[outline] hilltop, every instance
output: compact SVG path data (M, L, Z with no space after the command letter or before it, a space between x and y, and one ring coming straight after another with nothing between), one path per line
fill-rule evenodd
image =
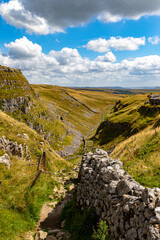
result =
M23 75L21 71L22 70L10 68L8 67L4 67L0 65L0 99L13 98L15 98L25 96L34 96L35 94L35 93L32 88L29 84L25 77Z

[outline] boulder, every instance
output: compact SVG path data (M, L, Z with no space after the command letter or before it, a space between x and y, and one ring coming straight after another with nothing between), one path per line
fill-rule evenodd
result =
M149 100L150 104L155 105L160 105L160 94L154 94L149 96Z
M8 154L4 154L4 155L0 157L0 163L1 163L7 166L8 169L10 169L10 158Z

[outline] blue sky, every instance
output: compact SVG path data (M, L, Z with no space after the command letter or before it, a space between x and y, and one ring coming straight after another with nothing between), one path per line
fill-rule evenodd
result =
M20 68L30 83L39 83L68 86L78 86L82 87L89 86L99 87L108 86L137 87L146 86L160 86L160 33L159 29L160 23L160 4L159 0L154 0L150 1L146 0L134 0L132 3L127 0L117 1L119 0L66 0L33 0L6 0L0 3L0 64L16 68Z

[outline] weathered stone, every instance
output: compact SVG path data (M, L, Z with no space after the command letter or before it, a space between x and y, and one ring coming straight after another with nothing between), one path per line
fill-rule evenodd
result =
M117 185L117 192L119 196L123 196L125 194L129 193L132 189L135 184L132 182L127 181L125 180L121 180Z
M113 239L122 240L156 240L160 239L160 234L158 230L158 226L160 219L160 189L146 189L138 183L134 181L130 175L126 172L124 170L119 162L112 159L102 152L103 151L96 150L96 154L90 154L83 157L80 173L81 178L77 190L77 200L82 208L87 205L89 207L94 207L99 218L103 220L107 220Z
M23 158L24 153L23 152L23 148L22 144L18 144L17 142L14 142L10 140L7 140L5 136L2 136L2 138L0 138L0 149L4 150L7 154L11 155L15 155L21 158Z
M1 163L7 166L8 169L10 169L10 156L9 158L8 154L4 154L4 155L0 157L0 163Z
M159 105L160 103L160 94L153 94L149 96L149 102L153 105Z
M47 236L47 233L43 231L39 231L36 236L36 240L45 240Z
M16 111L16 110L20 110L24 113L26 114L31 110L32 102L26 97L16 97L18 98L14 98L2 99L2 109L8 112L12 113Z
M116 189L117 187L118 181L112 181L109 185L109 193L113 193L111 194L116 193Z
M57 238L53 236L48 236L47 235L46 240L57 240Z
M135 228L132 228L128 230L125 235L126 235L126 239L129 240L135 240L137 237L137 232Z

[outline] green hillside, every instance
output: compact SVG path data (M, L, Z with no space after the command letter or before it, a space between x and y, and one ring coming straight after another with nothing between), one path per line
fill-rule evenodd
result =
M0 180L1 184L0 201L0 239L18 239L19 236L30 229L32 229L39 218L39 212L44 202L50 201L49 196L53 191L54 186L58 187L60 184L56 177L60 175L59 171L66 169L67 173L73 166L58 155L55 151L62 150L68 146L72 147L76 138L81 138L77 146L77 151L74 155L76 159L69 161L73 163L81 160L81 158L76 158L77 154L82 154L83 144L82 138L99 122L103 113L108 106L113 105L117 101L118 97L109 93L104 93L88 91L83 91L54 86L36 85L31 86L19 70L0 66L0 72L0 161L7 154L9 158L10 169L4 163L0 163ZM45 162L43 158L45 152Z
M80 163L82 154L84 153L84 145L87 152L97 147L107 150L113 150L111 157L115 158L119 158L123 161L125 169L139 182L145 186L154 187L160 187L160 149L159 145L160 139L160 104L151 104L149 100L148 91L140 91L126 90L128 91L89 89L71 89L63 87L44 85L30 85L20 70L0 66L0 180L0 239L20 239L17 237L34 227L39 218L39 212L44 202L49 202L54 186L61 188L63 183L58 181L58 177L62 175L62 169L72 180L73 168L73 164ZM61 157L57 153L61 154L66 160Z
M62 122L68 125L84 134L86 134L95 124L99 122L103 112L107 107L115 103L120 96L109 94L111 93L103 92L95 91L95 92L87 90L86 91L70 89L68 88L55 86L43 85L32 85L33 89L40 94L40 99L46 103L52 111L55 116L60 117Z
M35 93L32 88L28 83L28 82L19 69L13 69L8 67L4 67L0 65L0 99L13 98L24 96L35 96Z
M115 104L113 108L108 109L104 117L104 121L98 127L94 136L92 140L94 143L94 147L98 146L106 150L115 149L111 155L114 159L118 158L123 161L125 169L139 182L145 186L152 187L160 187L160 176L159 178L160 170L160 150L159 146L160 138L160 105L156 104L156 105L149 103L149 97L146 93L145 95L140 95L130 96L120 100Z
M69 164L58 155L55 152L51 147L48 142L43 139L37 132L31 129L25 124L13 119L11 117L0 111L0 139L5 135L6 140L14 142L13 143L12 149L16 141L18 144L22 144L24 154L23 157L19 157L16 152L9 155L10 159L10 171L4 164L0 163L0 179L1 183L0 200L0 239L15 239L18 233L22 233L33 227L39 216L39 212L44 202L49 199L48 197L54 186L58 184L53 176L53 172L69 167ZM46 156L46 162L45 167L42 163L39 168L42 172L34 187L31 186L39 171L37 169L40 156L42 156L45 150ZM7 151L1 147L0 152L0 157L4 155ZM29 158L25 155L29 152ZM27 139L23 136L27 135ZM26 145L27 146L27 153L26 151Z
M31 86L19 70L0 66L0 109L16 119L27 124L30 127L35 130L48 141L53 148L58 151L62 151L68 146L74 145L75 138L79 137L79 143L75 147L75 151L79 148L82 138L94 125L98 123L105 108L110 104L114 104L118 98L117 95L113 95L109 93L105 92L79 91L56 86L36 85Z
M151 188L158 187L160 188L160 144L159 146L160 138L160 127L157 127L155 131L155 128L154 130L153 125L134 135L120 143L117 146L111 155L114 159L119 158L122 162L123 160L125 170L134 177L135 180L139 182L143 185Z
M117 102L114 106L114 107L108 109L104 117L104 121L102 122L98 128L96 133L94 139L96 143L107 147L108 146L114 146L121 141L133 135L134 134L139 132L152 124L158 122L160 113L158 104L157 106L155 106L150 104L149 102L148 95L136 95L134 96L130 96L118 101Z

